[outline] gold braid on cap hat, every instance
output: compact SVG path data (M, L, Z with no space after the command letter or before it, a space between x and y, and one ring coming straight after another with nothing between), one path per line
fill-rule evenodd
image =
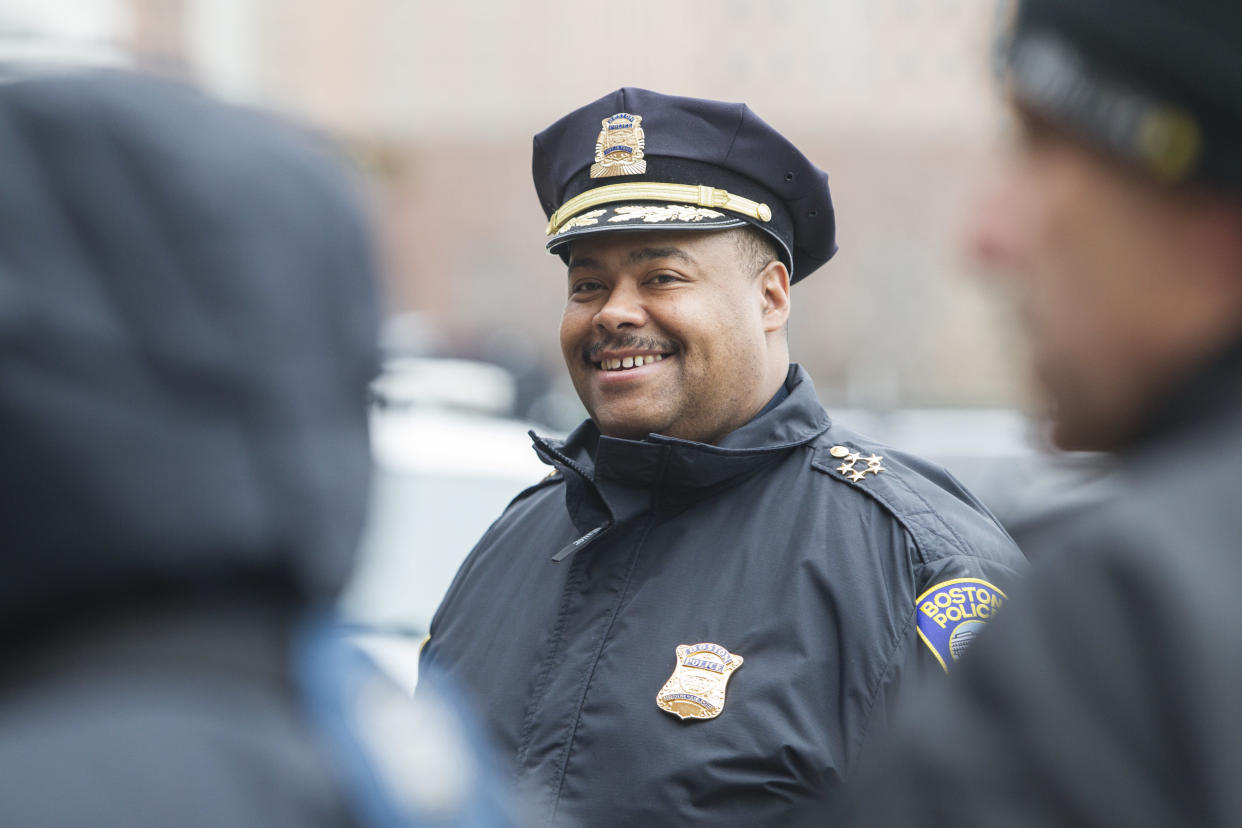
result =
M772 214L769 206L710 186L644 182L608 185L588 190L570 199L551 215L546 233L550 236L556 234L564 223L576 215L593 207L620 201L660 201L720 208L765 222L771 221Z

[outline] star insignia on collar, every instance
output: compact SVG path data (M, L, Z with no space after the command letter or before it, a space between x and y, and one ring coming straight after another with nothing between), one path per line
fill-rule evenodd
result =
M865 457L859 452L846 449L838 446L831 450L832 455L844 461L835 469L854 483L862 482L868 474L877 475L886 470L882 465L882 457L873 453Z

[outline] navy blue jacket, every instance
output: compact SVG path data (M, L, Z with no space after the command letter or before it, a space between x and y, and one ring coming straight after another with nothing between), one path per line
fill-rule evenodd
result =
M912 672L943 672L930 648L920 641L915 604L945 581L976 578L1004 591L1025 562L995 519L946 472L832 425L805 373L794 367L784 400L714 446L654 435L641 442L603 437L588 420L563 443L535 438L535 450L556 470L547 480L519 495L468 556L436 615L423 657L473 692L513 763L515 774L547 823L588 825L785 824L806 814L850 772L873 731L881 729L897 690ZM680 718L657 705L657 698L710 700L702 682L676 683L689 673L728 679L714 718ZM941 607L930 604L925 624L952 605L958 617L972 606L944 588ZM684 657L704 669L678 667L679 645L702 645ZM993 590L968 580L970 595L986 596Z
M866 826L1222 826L1242 823L1242 616L1242 517L1238 497L1242 450L1242 335L1232 348L1182 380L1156 403L1134 441L1121 452L1113 497L1089 510L1077 510L1045 528L1042 546L1031 547L1035 568L1012 605L949 682L909 704L883 757L860 778L844 824Z

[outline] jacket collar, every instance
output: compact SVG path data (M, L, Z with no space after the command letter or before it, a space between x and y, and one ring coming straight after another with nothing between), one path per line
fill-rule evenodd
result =
M810 378L796 363L791 368L785 387L789 395L777 405L726 436L717 446L654 434L643 440L629 440L602 436L592 421L586 420L562 442L534 437L535 449L543 459L569 475L580 475L609 490L618 486L648 489L655 487L679 490L703 490L740 480L792 448L812 441L828 428L831 422L819 401Z

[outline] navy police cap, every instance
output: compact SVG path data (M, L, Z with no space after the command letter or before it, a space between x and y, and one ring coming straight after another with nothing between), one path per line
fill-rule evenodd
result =
M749 224L769 234L796 283L828 261L836 251L834 215L826 173L810 162L796 147L743 104L666 95L627 86L565 116L534 137L532 168L537 195L549 220L547 250L567 256L567 242L590 233L644 230L720 230Z

